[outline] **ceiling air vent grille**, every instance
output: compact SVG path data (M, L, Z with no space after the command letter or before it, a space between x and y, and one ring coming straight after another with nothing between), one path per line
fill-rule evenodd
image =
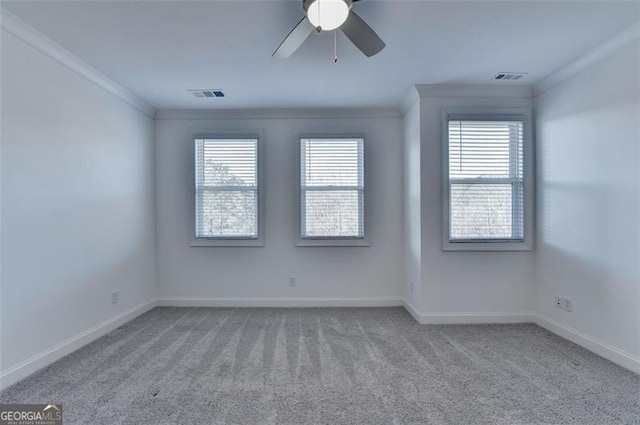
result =
M503 72L505 73L500 73L494 76L493 80L504 81L514 81L519 80L523 78L527 75L526 73L508 72Z
M223 91L219 89L205 89L203 90L189 90L189 92L193 94L195 97L200 98L221 98L225 97L225 95Z

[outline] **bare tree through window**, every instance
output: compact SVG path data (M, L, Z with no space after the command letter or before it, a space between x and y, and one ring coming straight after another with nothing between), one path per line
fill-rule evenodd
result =
M257 180L257 139L203 139L196 141L196 232L198 237L221 238L257 238L258 232L257 207L258 203Z
M301 140L301 233L303 238L364 238L364 183L363 140L359 138L310 138Z
M523 208L524 185L523 164L523 121L450 120L448 139L449 165L449 239L453 241L458 240L522 240L524 231Z

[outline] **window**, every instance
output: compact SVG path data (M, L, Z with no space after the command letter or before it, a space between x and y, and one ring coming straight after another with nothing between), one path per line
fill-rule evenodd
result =
M300 161L301 195L300 228L302 241L333 241L341 241L346 245L359 245L358 241L364 241L364 142L362 138L301 138Z
M261 242L259 172L259 151L258 138L195 138L195 245L257 245Z
M444 249L491 249L495 250L530 249L530 245L526 243L528 224L525 220L525 205L528 201L525 191L525 153L525 116L486 117L450 115L447 120L446 164L445 227Z

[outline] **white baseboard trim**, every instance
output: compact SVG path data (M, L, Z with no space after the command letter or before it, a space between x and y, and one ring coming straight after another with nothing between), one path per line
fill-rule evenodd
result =
M153 299L130 309L58 344L0 373L0 391L16 383L30 375L84 346L103 336L142 314L157 306L157 301Z
M406 311L412 316L414 320L420 324L424 324L422 323L421 322L421 316L417 309L416 308L411 302L406 299L403 300L403 305Z
M533 314L533 322L539 326L544 328L555 334L568 340L598 355L640 375L640 358L617 348L609 344L592 337L582 332L567 326L545 316L538 314Z
M533 312L459 313L420 313L410 301L404 300L403 304L408 313L420 324L489 324L512 323L533 323L590 351L602 357L636 373L640 374L640 358L581 332L542 315Z
M412 304L405 300L404 307L415 320L421 324L498 324L521 323L533 323L532 312L457 312L453 313L445 312L423 313L418 311Z
M303 307L382 307L403 306L403 299L400 297L358 297L324 298L307 297L285 298L250 298L240 297L218 298L182 297L167 297L158 299L158 306L189 307L284 307L288 308Z
M530 312L473 312L451 313L421 313L410 302L399 297L306 298L207 298L174 297L148 301L130 309L18 364L0 374L0 391L8 387L121 326L131 320L157 306L194 307L378 307L403 306L412 317L420 324L488 324L511 323L534 323L602 357L636 373L640 374L640 358L542 315Z

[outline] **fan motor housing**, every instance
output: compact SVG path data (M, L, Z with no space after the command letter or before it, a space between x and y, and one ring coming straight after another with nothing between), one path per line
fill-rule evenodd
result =
M306 13L309 7L315 0L303 0L303 8ZM346 3L350 10L352 4L354 2L359 0L341 0L344 1Z

